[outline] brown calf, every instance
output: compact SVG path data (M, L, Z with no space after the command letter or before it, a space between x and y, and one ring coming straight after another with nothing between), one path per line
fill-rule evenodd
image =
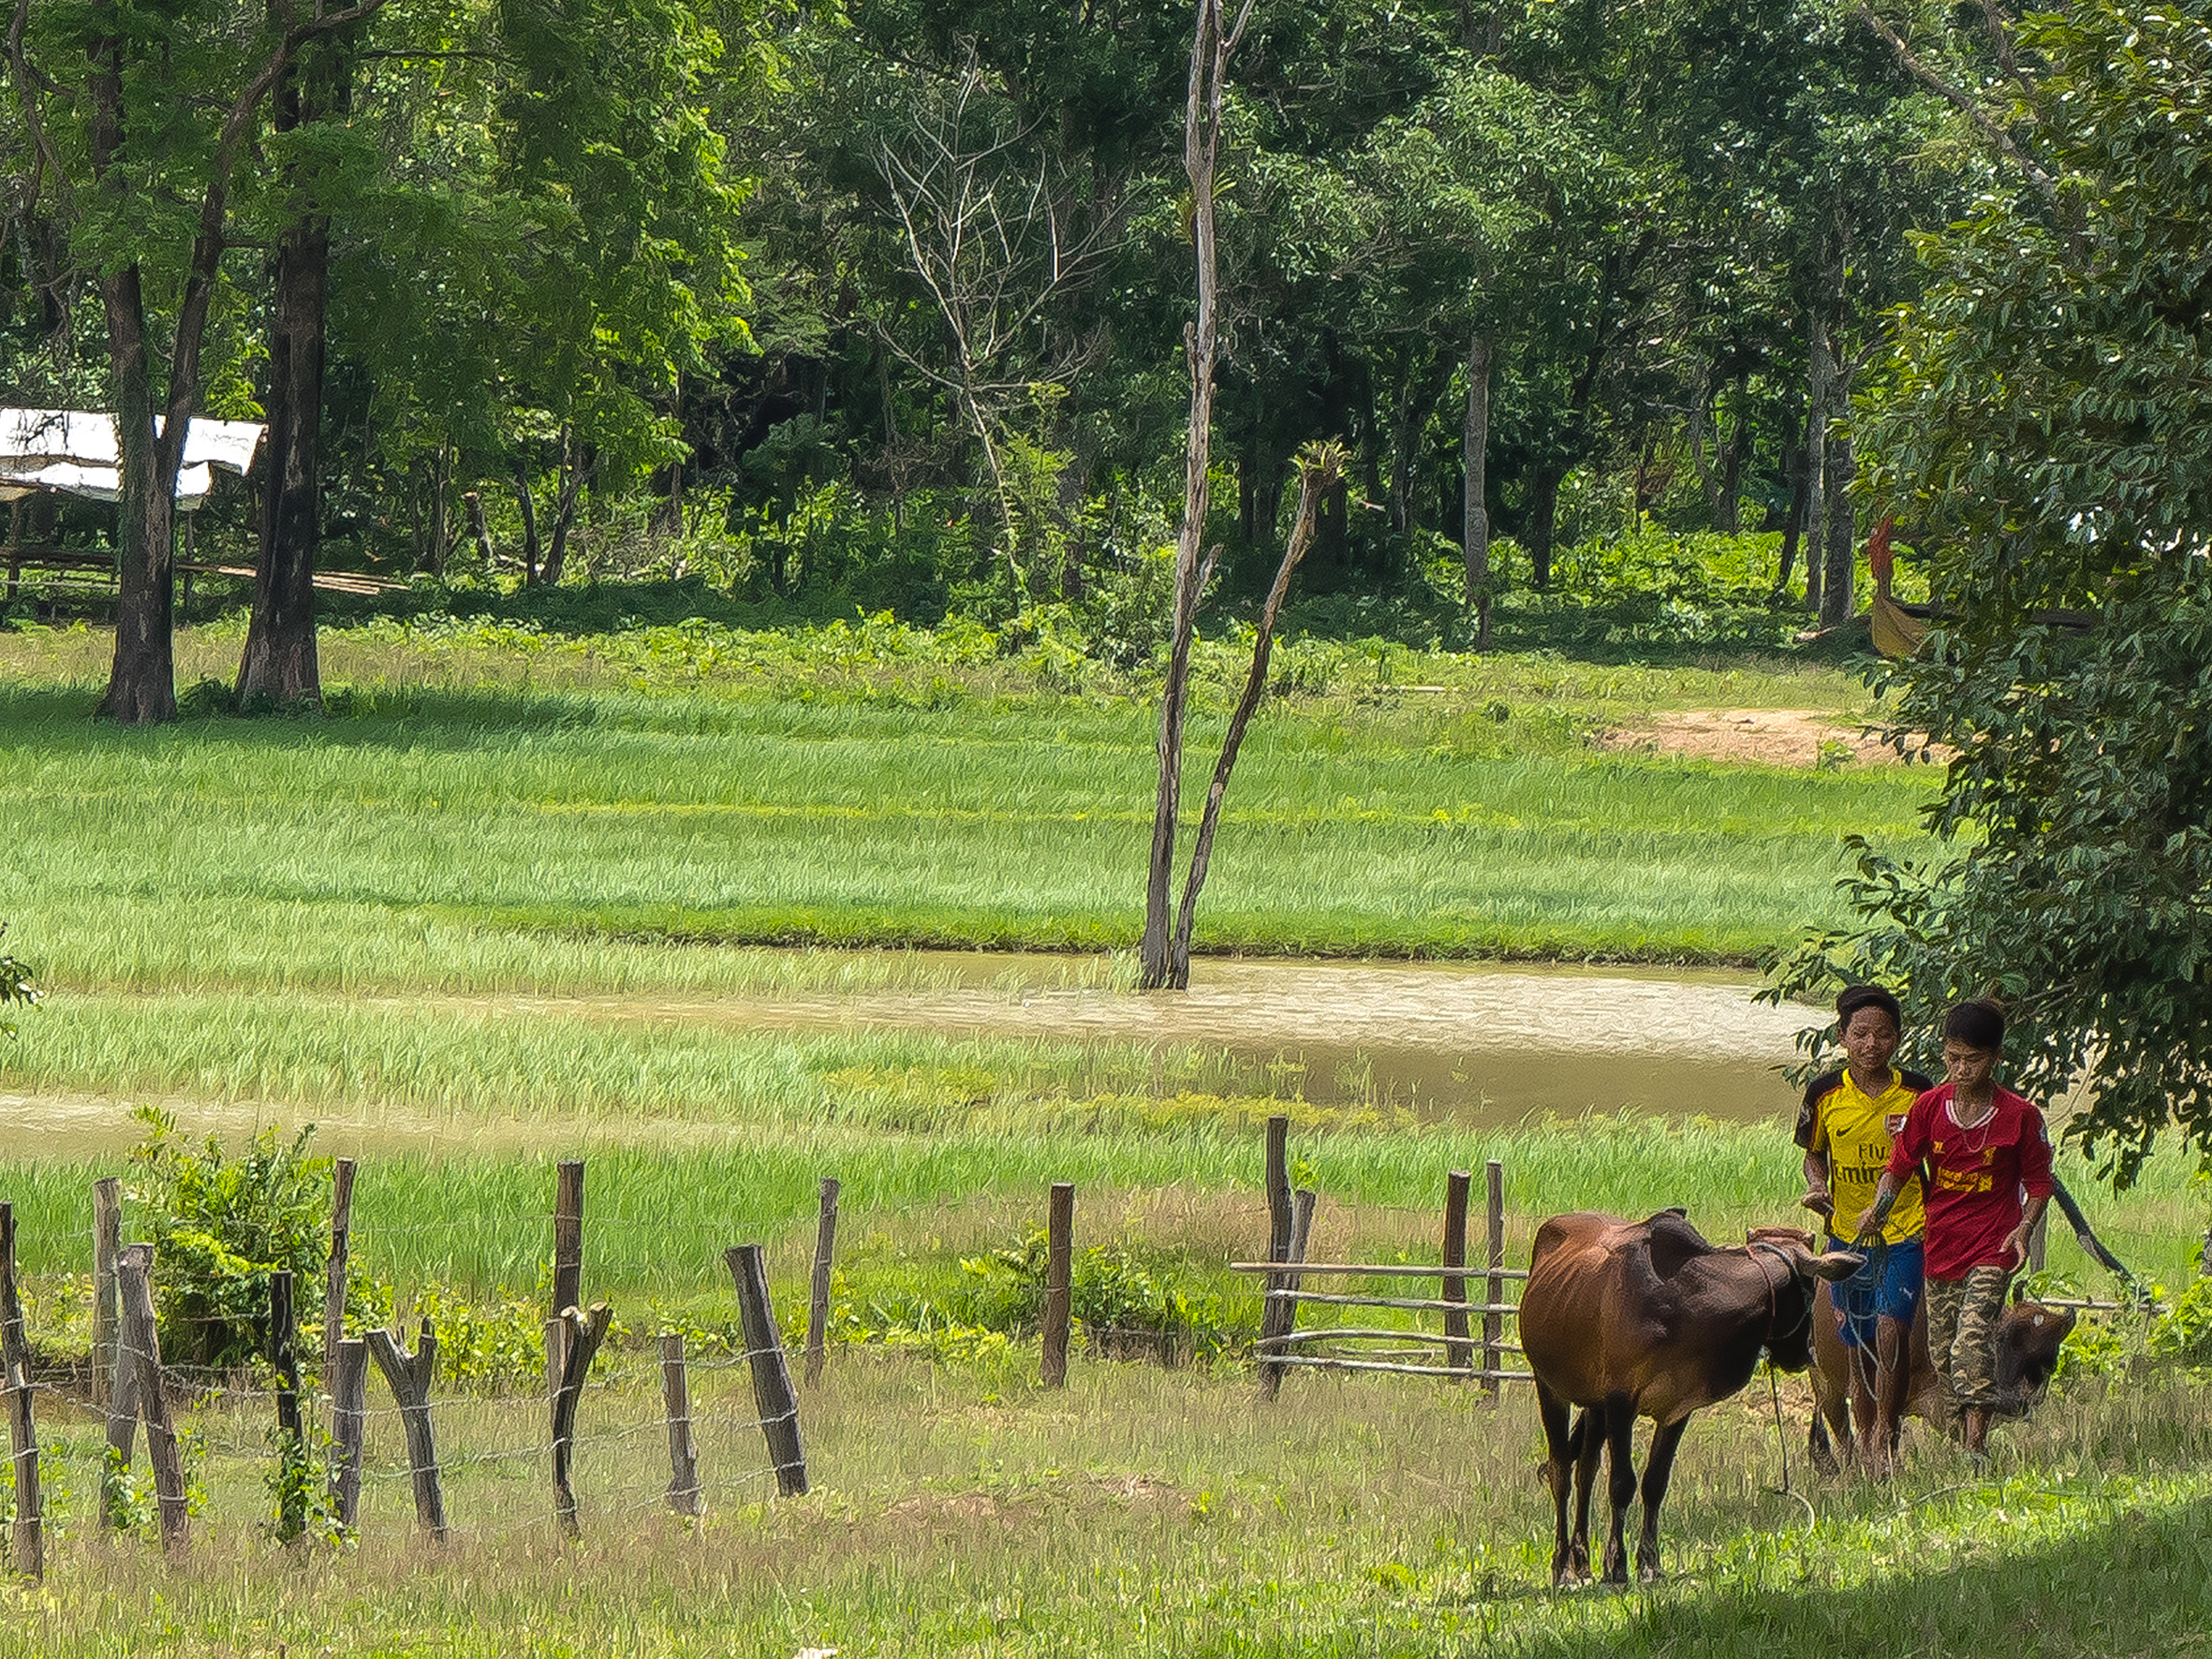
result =
M1656 1423L1642 1485L1644 1515L1636 1565L1646 1581L1659 1577L1657 1523L1680 1437L1692 1412L1741 1390L1763 1354L1783 1370L1804 1370L1809 1363L1817 1282L1849 1277L1864 1259L1849 1253L1812 1254L1800 1234L1784 1233L1727 1250L1711 1245L1675 1211L1638 1224L1592 1211L1553 1218L1539 1228L1519 1315L1520 1338L1536 1384L1549 1454L1546 1470L1556 1509L1555 1586L1587 1579L1589 1496L1600 1446L1609 1452L1610 1528L1602 1564L1606 1583L1628 1582L1624 1513L1638 1489L1632 1460L1633 1424L1642 1416ZM1577 1502L1571 1538L1567 1518L1571 1485ZM1569 1416L1578 1406L1583 1414L1570 1433Z

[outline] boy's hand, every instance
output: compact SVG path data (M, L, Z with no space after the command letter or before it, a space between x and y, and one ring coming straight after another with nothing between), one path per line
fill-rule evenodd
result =
M2018 1271L2026 1268L2029 1259L2028 1228L2025 1224L2007 1234L2003 1243L2008 1271Z
M1800 1206L1832 1221L1836 1210L1831 1193L1824 1189L1814 1187L1808 1189L1799 1201Z

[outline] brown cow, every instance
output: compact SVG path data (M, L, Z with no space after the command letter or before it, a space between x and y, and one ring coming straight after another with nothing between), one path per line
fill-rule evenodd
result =
M1636 1564L1645 1581L1659 1577L1657 1523L1681 1435L1691 1413L1742 1389L1763 1354L1785 1371L1807 1367L1817 1281L1848 1278L1865 1259L1848 1253L1813 1254L1794 1230L1727 1250L1710 1244L1675 1211L1638 1224L1593 1211L1552 1218L1539 1228L1518 1317L1522 1344L1535 1379L1549 1453L1545 1473L1556 1507L1553 1582L1559 1587L1588 1578L1588 1499L1600 1446L1610 1451L1611 1524L1603 1559L1604 1582L1628 1582L1624 1513L1638 1486L1632 1461L1633 1423L1639 1416L1655 1422L1642 1489L1644 1514ZM1571 1539L1567 1518L1571 1482L1577 1501ZM1568 1417L1576 1406L1583 1412L1571 1435Z
M1995 1368L2001 1399L1995 1415L2024 1417L2039 1398L2057 1365L2060 1347L2076 1324L2076 1312L2049 1308L2028 1299L2019 1286L1998 1327ZM1872 1362L1863 1350L1847 1349L1840 1339L1838 1316L1828 1286L1821 1285L1815 1314L1811 1381L1816 1401L1809 1433L1809 1454L1825 1474L1837 1474L1840 1463L1830 1443L1831 1429L1845 1461L1855 1455L1854 1437L1849 1404L1849 1369L1855 1356L1861 1364ZM1917 1307L1910 1335L1910 1372L1903 1411L1946 1432L1957 1432L1942 1387L1929 1358L1925 1297Z

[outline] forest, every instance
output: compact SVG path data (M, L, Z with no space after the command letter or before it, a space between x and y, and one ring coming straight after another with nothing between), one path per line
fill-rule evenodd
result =
M225 481L190 525L195 558L260 569L242 694L314 696L312 568L522 586L686 576L787 614L1020 617L1042 607L1132 662L1149 654L1180 505L1193 206L1182 152L1191 19L1176 5L876 0L819 7L658 0L363 0L350 7L18 0L0 135L12 180L0 268L0 390L30 408L151 409L267 422L263 476ZM1252 7L1229 85L1217 190L1221 333L1213 435L1219 608L1249 607L1276 564L1302 444L1339 439L1351 462L1328 496L1290 613L1323 632L1365 632L1408 604L1430 639L1473 644L1471 602L1573 585L1573 549L1640 529L1766 535L1727 584L1764 638L1850 612L1857 538L1852 401L1879 394L1892 313L1928 280L1910 239L2020 182L1947 104L2013 50L1997 10L1910 28L1816 0L1446 5L1335 0ZM134 505L19 503L11 541L123 549L125 635L153 639L163 597L129 577L175 536L156 490ZM166 718L164 661L111 712Z

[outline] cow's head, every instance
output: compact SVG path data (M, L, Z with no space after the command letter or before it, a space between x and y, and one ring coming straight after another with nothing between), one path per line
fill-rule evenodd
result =
M2056 1366L2063 1342L2075 1327L2076 1310L2049 1308L2026 1299L2023 1291L2015 1290L2013 1303L2000 1318L1995 1347L1995 1367L1999 1414L2024 1417L2041 1396Z
M1787 1282L1768 1285L1773 1303L1773 1318L1766 1344L1769 1362L1782 1371L1802 1372L1811 1365L1814 1313L1819 1280L1837 1281L1851 1277L1865 1264L1865 1256L1851 1252L1815 1253L1813 1236L1799 1228L1761 1226L1747 1231L1747 1247L1761 1261L1762 1272L1772 1273L1777 1266L1787 1264Z

